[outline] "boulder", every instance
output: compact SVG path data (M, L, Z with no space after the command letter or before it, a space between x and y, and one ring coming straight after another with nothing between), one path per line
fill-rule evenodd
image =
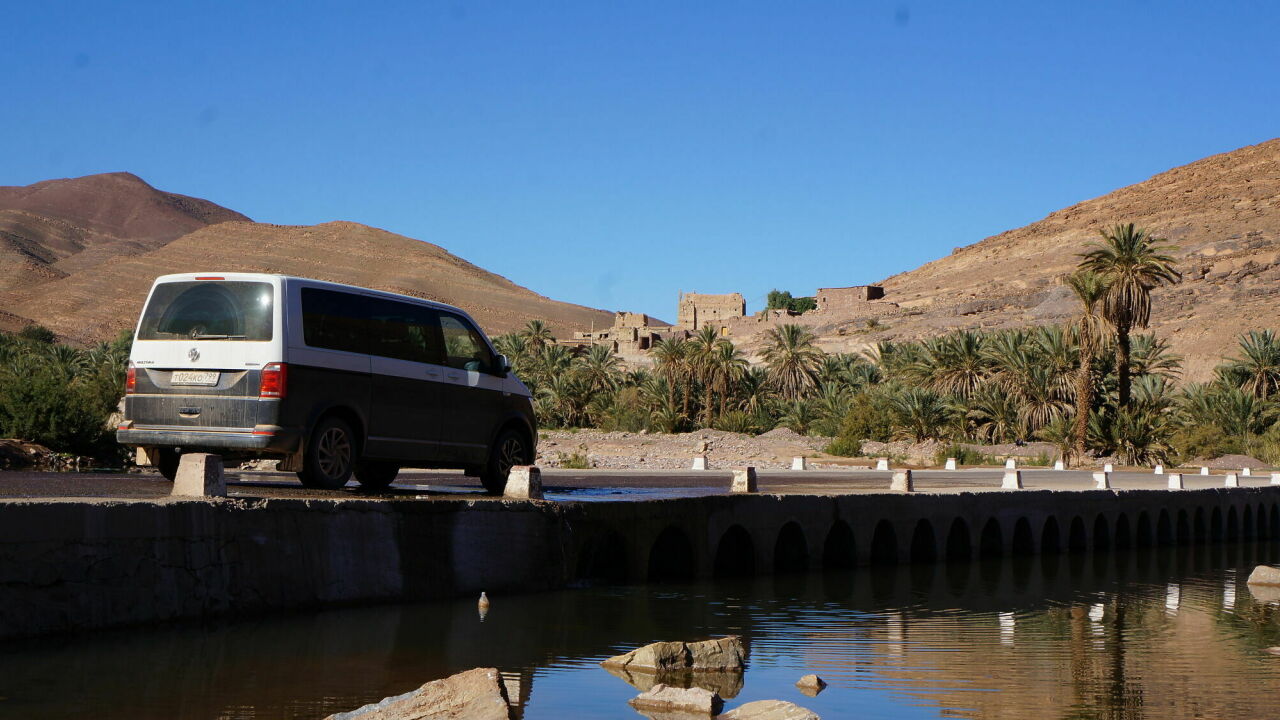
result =
M659 683L628 702L638 711L652 711L668 713L675 712L690 713L709 717L718 713L723 709L723 700L715 693L702 688L679 688Z
M821 720L819 715L807 709L788 702L777 700L763 700L744 704L730 711L717 716L715 720Z
M416 690L361 707L352 711L330 715L326 720L441 720L463 718L470 720L509 720L510 715L507 695L498 670L494 668L477 668L424 684Z
M745 649L739 636L728 636L720 639L688 643L678 641L653 643L627 653L607 659L600 664L606 667L620 667L632 672L664 673L687 670L697 672L720 672L740 670L744 667L746 656Z
M796 686L802 693L810 697L814 697L827 687L827 683L815 674L809 674L803 676L797 681Z
M1248 579L1247 583L1250 585L1273 586L1280 586L1280 567L1269 566L1265 565L1259 565L1253 570Z

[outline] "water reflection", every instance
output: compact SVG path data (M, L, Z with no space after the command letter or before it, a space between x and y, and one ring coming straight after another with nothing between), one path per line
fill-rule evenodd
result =
M86 637L27 641L0 650L0 718L316 718L414 688L422 682L476 666L500 667L522 718L627 717L626 703L646 679L615 677L597 666L598 660L652 641L741 634L751 659L746 676L719 678L732 705L770 697L792 700L829 718L852 717L1186 717L1273 716L1280 660L1261 651L1280 642L1279 606L1263 604L1242 580L1255 563L1280 559L1277 546L1239 543L1177 548L1149 548L900 566L656 586L602 587L496 599L482 623L474 600L346 610L209 625L106 632ZM813 671L832 685L819 697L802 696L793 683Z

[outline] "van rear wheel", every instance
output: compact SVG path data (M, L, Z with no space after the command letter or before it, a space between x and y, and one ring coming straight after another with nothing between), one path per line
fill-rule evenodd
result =
M515 430L506 430L499 435L497 440L490 450L489 461L481 475L481 482L488 493L498 495L504 491L509 472L513 466L530 463L530 449L523 435Z
M315 427L303 455L303 468L297 474L303 486L320 489L337 489L343 487L352 475L356 454L355 437L350 425L338 417L331 416L322 419Z
M368 460L362 459L354 469L354 476L364 490L382 490L391 485L397 476L400 469L399 465L391 462Z

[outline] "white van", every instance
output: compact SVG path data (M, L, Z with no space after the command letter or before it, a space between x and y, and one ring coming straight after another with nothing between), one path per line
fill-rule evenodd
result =
M489 492L501 492L509 467L533 461L537 434L530 394L470 317L458 308L410 297L302 278L264 274L210 272L161 276L154 282L136 330L127 377L125 416L116 433L119 443L140 447L166 477L173 479L181 452L210 452L232 457L277 457L309 487L341 488L353 474L364 487L385 488L403 466L462 469L481 478Z

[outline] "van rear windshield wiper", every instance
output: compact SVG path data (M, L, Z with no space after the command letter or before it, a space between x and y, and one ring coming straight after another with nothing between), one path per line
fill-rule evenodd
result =
M235 339L245 339L245 335L212 334L194 334L189 337L194 340L212 340Z

